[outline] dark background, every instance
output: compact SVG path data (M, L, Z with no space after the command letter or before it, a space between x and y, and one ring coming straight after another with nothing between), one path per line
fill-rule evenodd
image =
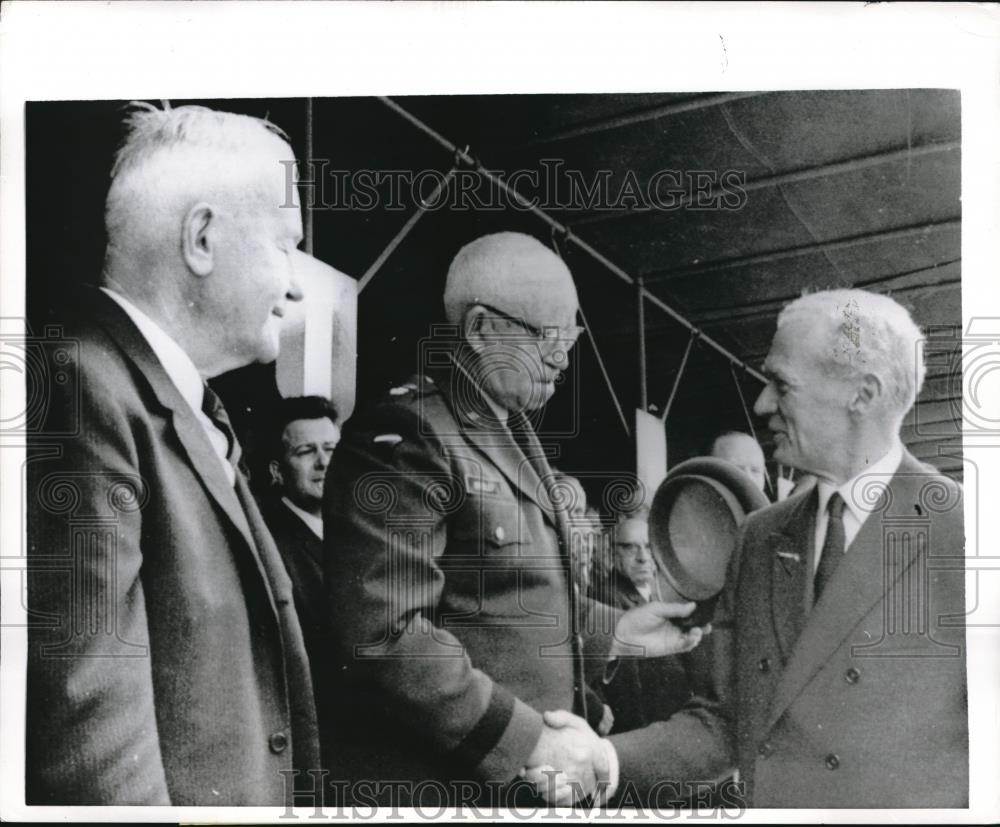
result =
M854 285L892 293L946 349L957 347L960 324L960 98L947 90L880 90L876 91L713 94L407 97L396 102L493 170L541 169L543 159L554 159L592 179L598 170L610 170L610 193L617 193L631 170L642 187L660 169L718 176L733 169L743 177L747 200L737 210L555 208L552 215L751 366L760 367L781 305L807 289ZM28 318L33 330L64 319L72 284L98 281L104 244L103 205L113 153L120 140L124 101L34 102L26 105ZM440 299L448 263L463 243L490 231L521 230L551 243L550 227L524 210L475 211L448 206L426 213L359 297L358 407L419 367L419 341L442 316ZM449 170L455 158L375 98L337 98L312 101L313 159L329 163L301 169L304 180L319 170ZM585 334L573 354L576 363L546 411L542 431L562 433L558 466L587 480L634 470L634 439L625 432L599 369L592 341ZM670 464L701 452L719 431L749 428L734 377L750 407L762 385L709 348L694 345L667 422ZM636 291L573 245L562 244L590 327L631 427L640 396ZM416 209L406 192L403 210L331 207L337 196L325 178L322 204L312 210L314 255L353 277L360 278ZM937 455L942 440L956 435L961 384L945 361L939 359L903 435L912 451L959 477L959 455ZM691 334L649 302L645 303L648 402L662 412ZM277 396L272 366L254 366L213 381L251 446L250 428ZM306 158L306 99L171 100L266 117L288 133L298 159ZM763 423L753 422L764 445L770 447Z

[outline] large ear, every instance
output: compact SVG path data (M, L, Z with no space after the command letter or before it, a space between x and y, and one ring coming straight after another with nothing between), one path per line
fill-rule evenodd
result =
M200 201L190 209L183 219L181 244L183 257L189 270L196 275L202 277L210 275L214 268L215 232L216 212L212 206Z
M462 318L462 336L474 352L479 352L487 345L487 341L482 330L487 321L487 312L485 307L476 303L467 309Z
M285 483L280 468L280 463L276 460L271 460L268 466L271 478L272 485L281 486Z
M848 409L851 414L857 416L863 416L880 409L884 398L884 387L881 378L872 373L865 373L855 382L853 395L848 405Z

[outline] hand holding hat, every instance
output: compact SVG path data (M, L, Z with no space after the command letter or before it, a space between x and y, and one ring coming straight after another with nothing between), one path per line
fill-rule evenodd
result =
M650 544L660 569L680 599L696 602L699 608L680 616L688 619L680 625L703 624L711 619L716 598L723 589L731 557L736 548L740 527L748 514L767 505L768 500L747 475L731 463L716 458L698 457L679 464L671 470L656 492L650 510Z
M685 630L674 621L689 616L695 608L695 603L667 603L652 601L629 610L620 617L616 626L609 657L614 658L625 656L646 657L660 657L688 652L699 644L703 636L711 631L710 625L705 627L693 626Z

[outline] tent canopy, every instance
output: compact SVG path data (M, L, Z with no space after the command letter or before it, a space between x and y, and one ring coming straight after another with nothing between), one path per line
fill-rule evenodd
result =
M735 381L750 407L761 386L759 380L700 340L693 345L682 377L676 380L692 332L656 305L662 301L743 363L756 369L764 358L781 305L806 290L853 285L893 294L953 352L960 327L960 96L944 89L691 94L440 96L394 98L411 120L380 98L189 101L268 117L287 131L303 164L304 201L310 205L314 254L357 279L369 273L359 304L359 404L420 365L421 342L441 315L440 298L448 263L462 244L483 233L513 228L558 245L574 274L593 341L580 340L569 376L546 412L545 426L563 435L559 466L581 474L631 469L634 453L595 355L595 342L627 420L642 403L637 289L573 242L578 239L645 286L652 298L645 301L646 404L661 413L677 384L667 424L670 464L703 451L710 436L727 429L750 429ZM39 233L31 238L32 199L29 195L29 275L37 303L45 286L66 278L66 263L95 265L101 202L121 104L28 104L29 170L38 186L69 180L67 212L79 207L74 225L64 219L68 247L56 252ZM960 459L937 456L943 435L954 435L961 383L948 358L931 365L916 420L912 415L903 436L916 454L960 475ZM535 202L552 220L547 223L476 174L478 164ZM453 168L445 198L418 214L417 200L430 196ZM81 157L88 162L68 175L52 158ZM34 216L50 223L53 206L38 196ZM464 151L450 153L414 120ZM765 448L768 434L754 421Z

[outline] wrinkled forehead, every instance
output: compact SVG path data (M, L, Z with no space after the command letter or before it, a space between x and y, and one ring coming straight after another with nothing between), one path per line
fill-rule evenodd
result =
M824 346L828 339L829 322L821 317L803 313L786 318L776 331L764 363L765 371L781 374L792 371L821 366Z
M486 238L489 243L467 255L463 266L449 277L453 279L450 290L455 299L470 304L482 304L492 306L537 327L566 326L575 322L578 306L576 288L569 270L559 257L536 241L513 236L501 238Z
M624 543L645 542L648 538L648 523L645 518L637 517L624 520L619 523L616 529L616 536L615 538L618 543Z
M563 327L575 323L579 309L578 298L574 283L568 273L551 273L544 270L548 262L543 261L537 273L524 273L510 285L511 289L499 291L503 301L499 306L508 313L523 319L537 327Z

